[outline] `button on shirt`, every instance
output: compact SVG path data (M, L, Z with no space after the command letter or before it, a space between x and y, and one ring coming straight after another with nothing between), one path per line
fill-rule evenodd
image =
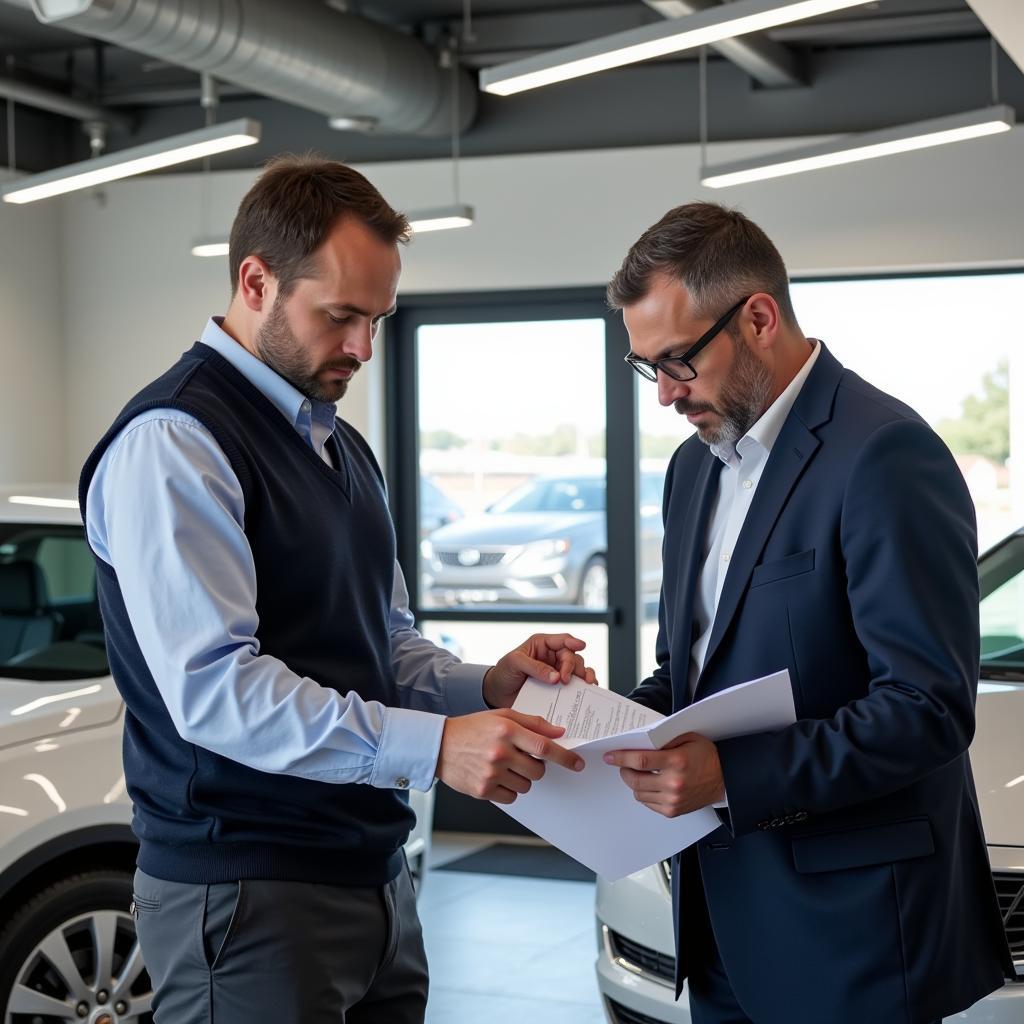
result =
M792 381L760 418L734 446L721 448L711 445L711 452L724 463L718 479L718 490L712 507L694 603L694 620L699 633L692 647L688 682L691 699L694 694L710 641L717 609L735 547L772 448L795 401L820 352L820 346L811 339L814 348Z
M106 449L89 488L86 529L93 551L116 570L137 640L170 715L180 733L191 742L258 770L338 783L366 783L380 788L427 789L432 785L445 717L486 709L481 686L486 666L465 664L423 638L414 627L403 576L396 563L390 614L391 657L402 707L390 707L320 685L259 650L255 568L245 532L242 488L226 456L200 421L176 409L152 409L134 418ZM223 331L220 318L212 318L200 340L219 353L261 391L324 461L333 466L328 440L335 429L335 405L310 400ZM270 725L274 742L260 745L252 740ZM316 609L296 609L296 615L316 614Z

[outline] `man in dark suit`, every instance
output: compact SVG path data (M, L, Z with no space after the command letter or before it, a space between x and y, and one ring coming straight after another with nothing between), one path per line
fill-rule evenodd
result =
M622 310L632 346L628 360L698 431L674 453L666 476L664 564L656 670L631 696L664 714L737 683L788 668L798 721L790 728L714 743L691 733L658 752L621 751L609 756L640 802L669 817L710 805L720 808L723 826L673 860L673 901L677 941L677 998L686 977L696 1024L926 1024L966 1008L999 986L1012 967L994 892L967 751L973 735L979 646L975 516L971 499L949 450L913 410L846 370L818 340L804 338L792 309L784 261L764 232L741 214L706 202L674 208L636 242L609 286L609 305Z

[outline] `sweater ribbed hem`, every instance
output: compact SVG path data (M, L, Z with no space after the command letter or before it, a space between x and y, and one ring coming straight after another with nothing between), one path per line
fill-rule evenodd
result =
M351 886L383 885L393 880L404 867L403 849L366 853L320 847L316 848L244 843L199 844L183 846L170 846L150 841L141 841L137 862L138 867L147 874L167 881L195 884L210 884L248 879L288 881Z

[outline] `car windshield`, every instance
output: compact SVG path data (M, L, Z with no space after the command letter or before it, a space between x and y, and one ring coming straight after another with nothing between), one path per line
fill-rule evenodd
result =
M492 514L543 512L576 512L583 513L605 511L606 488L604 477L594 477L564 478L553 479L545 478L532 480L520 486L498 501L488 510Z
M102 626L96 594L94 563L81 526L0 523L0 677L48 681L98 677L109 674Z
M1014 535L987 554L981 561L979 568L981 595L980 613L981 629L981 674L983 678L1024 681L1024 535Z

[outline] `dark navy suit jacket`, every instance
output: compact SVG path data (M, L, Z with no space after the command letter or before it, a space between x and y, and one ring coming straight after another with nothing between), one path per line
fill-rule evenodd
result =
M738 1000L757 1024L918 1024L960 1011L1001 985L1013 971L992 882L967 751L973 735L979 652L975 511L961 475L943 441L910 408L864 382L823 349L774 445L731 559L695 698L783 669L790 672L798 721L793 727L718 743L729 804L728 823L673 862L673 899L677 933L677 997L684 978L707 962L713 934ZM665 494L664 575L655 673L634 691L633 698L666 714L687 705L695 588L721 463L696 436L677 449L668 470Z

